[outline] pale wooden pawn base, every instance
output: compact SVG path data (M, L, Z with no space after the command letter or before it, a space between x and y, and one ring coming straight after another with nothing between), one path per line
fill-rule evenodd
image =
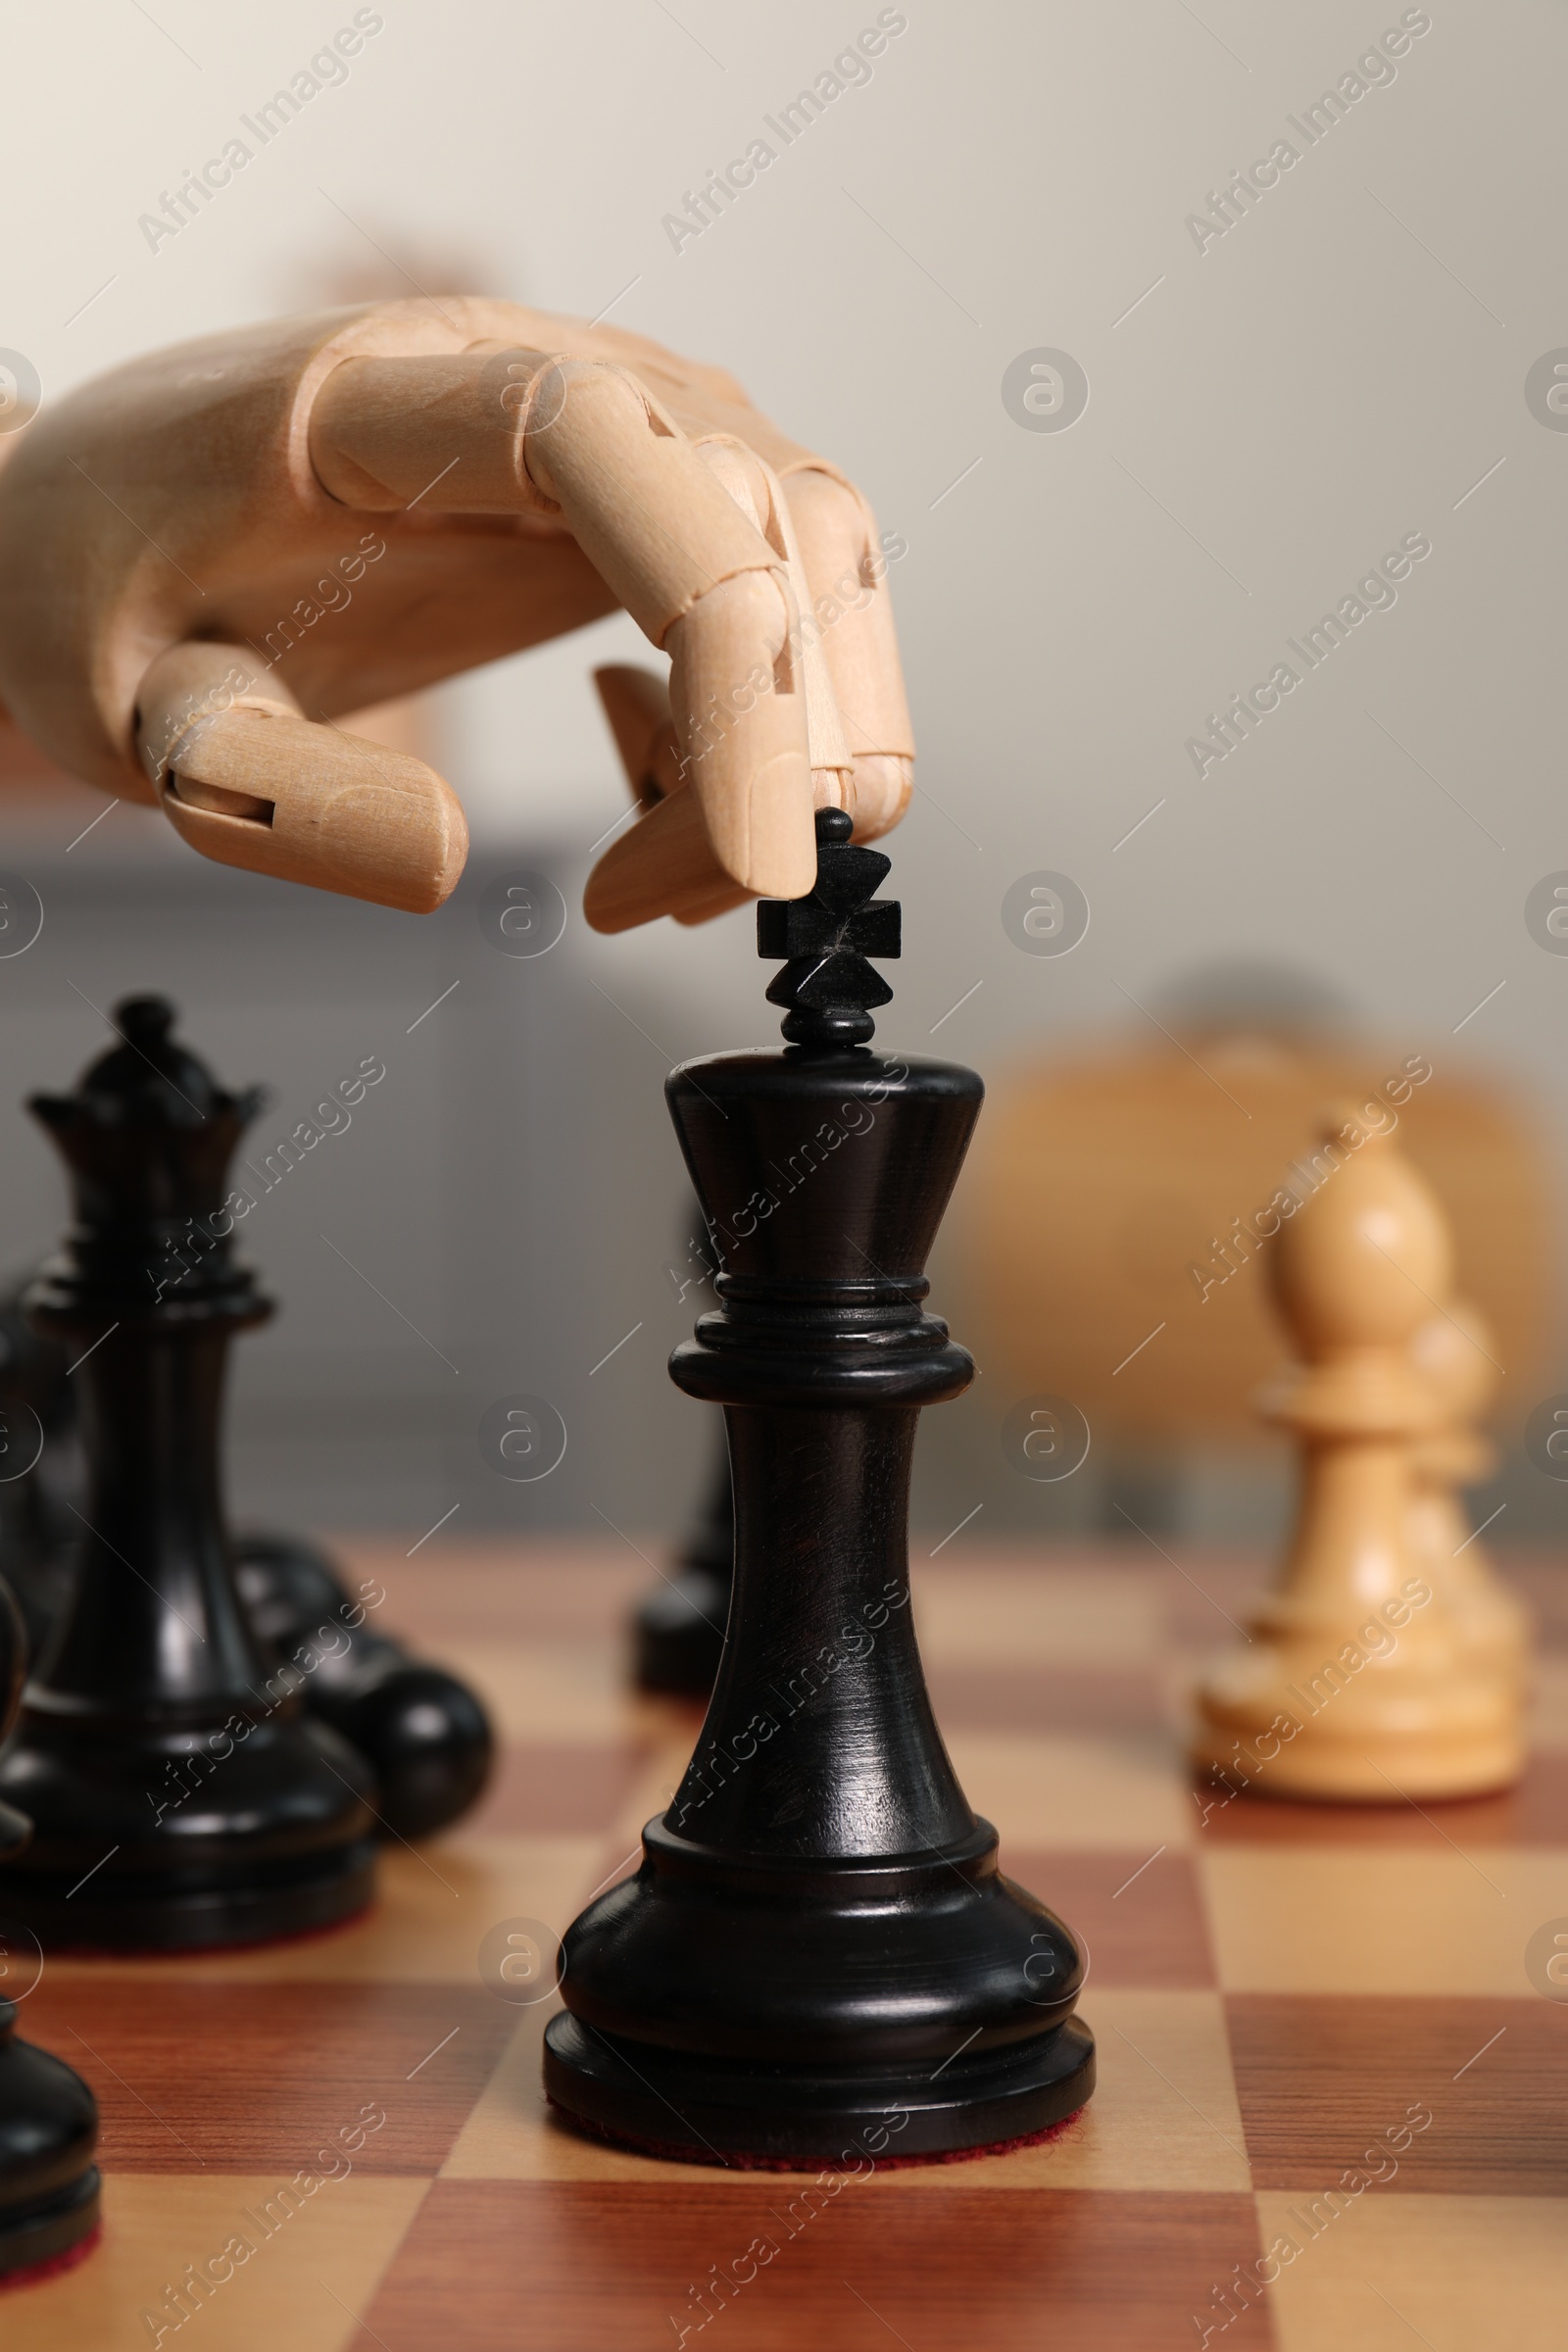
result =
M1433 1587L1435 1602L1443 1606L1466 1656L1505 1678L1516 1690L1526 1685L1534 1628L1527 1608L1499 1583L1449 1494L1418 1493L1409 1510L1408 1548L1414 1565Z
M1517 1697L1493 1670L1464 1668L1439 1681L1369 1662L1313 1716L1307 1685L1324 1667L1323 1643L1279 1643L1259 1638L1254 1647L1221 1662L1200 1689L1191 1755L1204 1781L1215 1774L1258 1796L1373 1804L1482 1795L1512 1787L1525 1766ZM1301 1727L1284 1741L1273 1728L1286 1715Z

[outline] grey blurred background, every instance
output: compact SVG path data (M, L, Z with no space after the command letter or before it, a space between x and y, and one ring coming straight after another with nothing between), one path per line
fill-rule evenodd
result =
M907 548L891 572L921 755L913 810L891 845L907 944L882 1038L1004 1074L1017 1060L1151 1039L1144 1016L1199 966L1235 958L1288 969L1398 1053L1511 1082L1543 1128L1560 1199L1567 964L1526 930L1527 894L1568 860L1556 715L1568 442L1529 370L1567 342L1559 153L1568 23L1557 6L1259 6L1258 0L883 10L883 52L786 145L766 128L880 14L851 0L801 0L791 11L621 0L574 11L388 0L342 82L318 93L199 217L152 250L138 220L355 16L345 0L282 0L266 11L104 0L90 30L41 10L12 18L1 111L11 192L2 344L27 355L49 397L145 348L347 294L459 284L618 323L732 368L778 422L846 466ZM469 875L440 915L407 917L223 871L187 854L154 813L88 796L10 794L0 864L32 882L47 909L38 943L0 966L0 1263L24 1267L56 1238L63 1194L44 1139L12 1104L69 1080L99 1048L116 996L166 988L220 1075L276 1088L256 1139L264 1152L367 1054L387 1076L249 1219L245 1240L283 1311L237 1351L231 1452L241 1509L322 1526L559 1526L665 1535L703 1485L710 1432L662 1372L693 1312L690 1212L661 1093L673 1060L773 1036L750 915L598 939L577 912L590 849L625 807L588 669L648 651L620 617L440 691L429 722L475 837ZM916 1513L938 1533L981 1505L988 1529L1097 1527L1105 1512L1105 1453L1057 1490L1010 1475L985 1380L924 1431ZM1409 533L1432 552L1239 748L1199 774L1188 745ZM1168 1478L1166 1524L1192 1536L1260 1536L1279 1521L1283 1465L1193 1453ZM570 1432L561 1469L532 1488L489 1476L473 1434L486 1404L514 1389L548 1395ZM533 960L498 954L479 925L484 885L526 869L548 875L570 910L560 945ZM1009 887L1044 867L1072 876L1094 916L1070 956L1020 955L1000 916ZM1088 380L1088 406L1066 429L1035 429L1008 369L1041 350L1069 355ZM705 178L762 135L776 160L697 236L668 226ZM1513 1450L1494 1494L1510 1505L1494 1536L1556 1533L1564 1495ZM1298 160L1224 228L1215 198L1284 138ZM968 1337L957 1257L939 1265L936 1305ZM1566 1379L1554 1286L1552 1363L1513 1418ZM1325 90L1344 92L1332 129L1302 120Z

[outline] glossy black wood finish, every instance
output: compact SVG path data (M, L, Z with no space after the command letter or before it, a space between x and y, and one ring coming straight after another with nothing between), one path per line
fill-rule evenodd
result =
M35 1837L6 1885L7 1907L49 1946L171 1948L246 1941L324 1925L364 1907L372 1894L372 1780L361 1757L331 1732L309 1721L257 1643L239 1601L221 1507L217 1444L228 1339L271 1312L230 1246L225 1174L237 1138L262 1098L229 1096L170 1035L171 1007L144 998L116 1008L121 1042L90 1068L75 1096L32 1102L72 1169L78 1222L27 1295L34 1324L73 1350L89 1476L71 1597L26 1693L16 1741L0 1762L0 1793L33 1818Z
M40 1652L61 1612L68 1584L68 1522L57 1492L60 1463L74 1455L73 1383L67 1378L68 1354L30 1328L20 1302L26 1281L14 1281L0 1290L0 1424L4 1425L5 1459L0 1464L0 1570L22 1613L30 1656Z
M97 2226L100 2182L93 2157L98 2132L97 2106L88 2085L64 2062L23 2040L17 2035L18 2003L0 1997L0 2277L54 2260L80 2242ZM0 1742L9 1735L21 1696L24 1650L22 1620L7 1587L0 1581ZM24 1974L24 1955L8 1924L8 1880L0 1875L0 1976ZM24 1846L31 1825L9 1808L0 1808L0 1863Z
M701 1509L669 1570L660 1570L658 1585L638 1605L632 1624L633 1671L642 1688L706 1699L710 1694L720 1659L733 1584L734 1556L734 1497L728 1445L720 1412L706 1417L712 1423L710 1468ZM717 1269L710 1244L697 1238L703 1223L701 1206L693 1198L687 1207L685 1229L670 1270L681 1299L695 1293L691 1312L715 1302L712 1281ZM684 1280L673 1273L684 1250Z
M734 1497L727 1443L719 1429L719 1452L701 1513L672 1570L639 1605L633 1625L634 1668L637 1681L647 1689L706 1698L711 1691L720 1659L733 1584L734 1554Z
M379 1786L378 1822L385 1834L405 1840L428 1836L450 1825L476 1803L491 1776L495 1737L484 1707L470 1687L443 1668L417 1657L370 1617L365 1595L349 1592L330 1558L317 1546L291 1535L251 1532L235 1539L236 1581L249 1625L272 1656L298 1667L306 1712L334 1731L368 1762Z
M856 918L852 890L818 888L819 906L793 927L764 914L760 935L795 952L786 1053L727 1054L677 1069L666 1088L674 1124L722 1263L717 1306L670 1360L678 1386L726 1409L736 1492L736 1584L719 1675L699 1745L668 1812L645 1831L642 1870L590 1906L565 1937L564 2016L547 2030L546 2083L555 2101L599 2129L678 2146L698 2160L839 2158L895 2111L900 2154L943 2152L1038 2131L1080 2106L1093 2085L1093 2040L1071 2013L1085 1965L1069 1930L997 1869L997 1834L968 1808L933 1721L913 1632L905 1530L917 1411L961 1392L974 1367L925 1307L924 1264L980 1110L981 1081L956 1064L888 1059L845 1039L870 1027L854 939L888 939L892 926ZM824 868L839 846L819 821Z
M470 1809L484 1789L493 1763L494 1734L477 1695L461 1679L414 1654L344 1586L332 1561L318 1546L287 1533L241 1531L232 1542L240 1607L270 1668L296 1665L304 1710L338 1734L368 1762L379 1788L378 1822L384 1836L414 1839L444 1828ZM68 1377L69 1351L30 1329L20 1308L20 1289L0 1295L0 1418L13 1399L28 1405L46 1431L43 1455L31 1471L0 1482L0 1568L21 1606L33 1656L47 1649L68 1603L86 1492L80 1473L75 1380ZM697 1688L710 1690L722 1637L723 1609L720 1605L706 1677ZM16 1415L18 1446L36 1437L24 1415Z

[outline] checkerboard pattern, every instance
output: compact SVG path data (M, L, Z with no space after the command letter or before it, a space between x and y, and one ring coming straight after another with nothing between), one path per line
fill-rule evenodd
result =
M538 2086L543 2007L510 2007L479 1981L477 1947L497 1922L529 1918L563 1930L589 1894L633 1864L641 1823L667 1800L695 1737L700 1711L636 1695L624 1682L624 1624L649 1573L632 1551L489 1545L402 1558L366 1543L339 1548L388 1586L387 1619L486 1692L506 1749L484 1809L448 1839L387 1852L376 1911L338 1933L276 1948L170 1962L51 1962L24 2008L24 2030L88 2075L104 2108L105 2238L82 2268L0 2297L5 2352L617 2352L639 2346L926 2352L1275 2344L1284 2352L1557 2352L1568 2300L1568 2010L1532 1986L1525 1952L1538 1929L1568 1912L1568 1614L1547 1566L1516 1571L1544 1624L1532 1768L1518 1791L1486 1801L1360 1812L1239 1800L1202 1820L1181 1765L1180 1699L1258 1573L1254 1562L953 1545L915 1576L916 1610L939 1720L972 1803L1002 1830L1004 1866L1064 1914L1093 1956L1082 2010L1100 2042L1100 2088L1086 2112L1051 2143L960 2165L876 2171L807 2197L808 2180L649 2160L575 2137L549 2117ZM219 2285L180 2287L237 2236L256 2249ZM316 2189L280 2197L303 2171Z

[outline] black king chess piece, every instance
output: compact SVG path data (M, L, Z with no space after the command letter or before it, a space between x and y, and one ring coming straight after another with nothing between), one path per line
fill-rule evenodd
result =
M222 1371L230 1337L272 1311L232 1250L225 1176L238 1137L264 1097L230 1095L171 1035L172 1007L154 997L117 1006L118 1043L89 1068L74 1095L30 1102L72 1170L77 1223L26 1295L34 1326L71 1346L89 1475L71 1598L27 1688L15 1742L0 1760L0 1796L32 1817L34 1839L4 1880L4 1908L49 1946L182 1949L249 1941L326 1926L364 1908L373 1895L371 1775L354 1748L301 1712L297 1676L280 1675L259 1646L239 1601L221 1507L218 1452Z
M982 1081L963 1066L872 1054L870 1009L892 994L864 957L899 954L899 906L873 899L889 860L850 843L846 813L817 816L818 883L807 899L759 906L760 953L789 958L766 994L787 1008L785 1053L735 1052L681 1066L665 1086L678 1136L723 1263L718 1305L670 1361L678 1386L726 1409L736 1493L736 1584L722 1662L698 1748L667 1813L647 1825L641 1870L591 1904L565 1936L562 1990L568 2008L547 2028L544 2080L553 2102L589 2128L710 2162L859 2161L863 2154L935 2155L1030 2135L1081 2108L1094 2084L1094 2040L1073 2012L1085 1959L1064 1924L997 1870L997 1832L969 1810L934 1724L910 1619L906 1522L917 1412L963 1390L974 1365L923 1307L925 1261L979 1112Z
M58 2261L96 2231L101 2181L93 2159L98 2128L97 2107L90 2089L66 2063L17 2037L18 2001L0 1996L0 2283L24 2270ZM7 1586L0 1581L0 1743L8 1735L20 1701L25 1649L23 1622ZM7 1979L20 1985L19 1945L6 1927L6 1876L0 1873L0 1992ZM11 1807L0 1803L0 1865L24 1848L31 1825Z

